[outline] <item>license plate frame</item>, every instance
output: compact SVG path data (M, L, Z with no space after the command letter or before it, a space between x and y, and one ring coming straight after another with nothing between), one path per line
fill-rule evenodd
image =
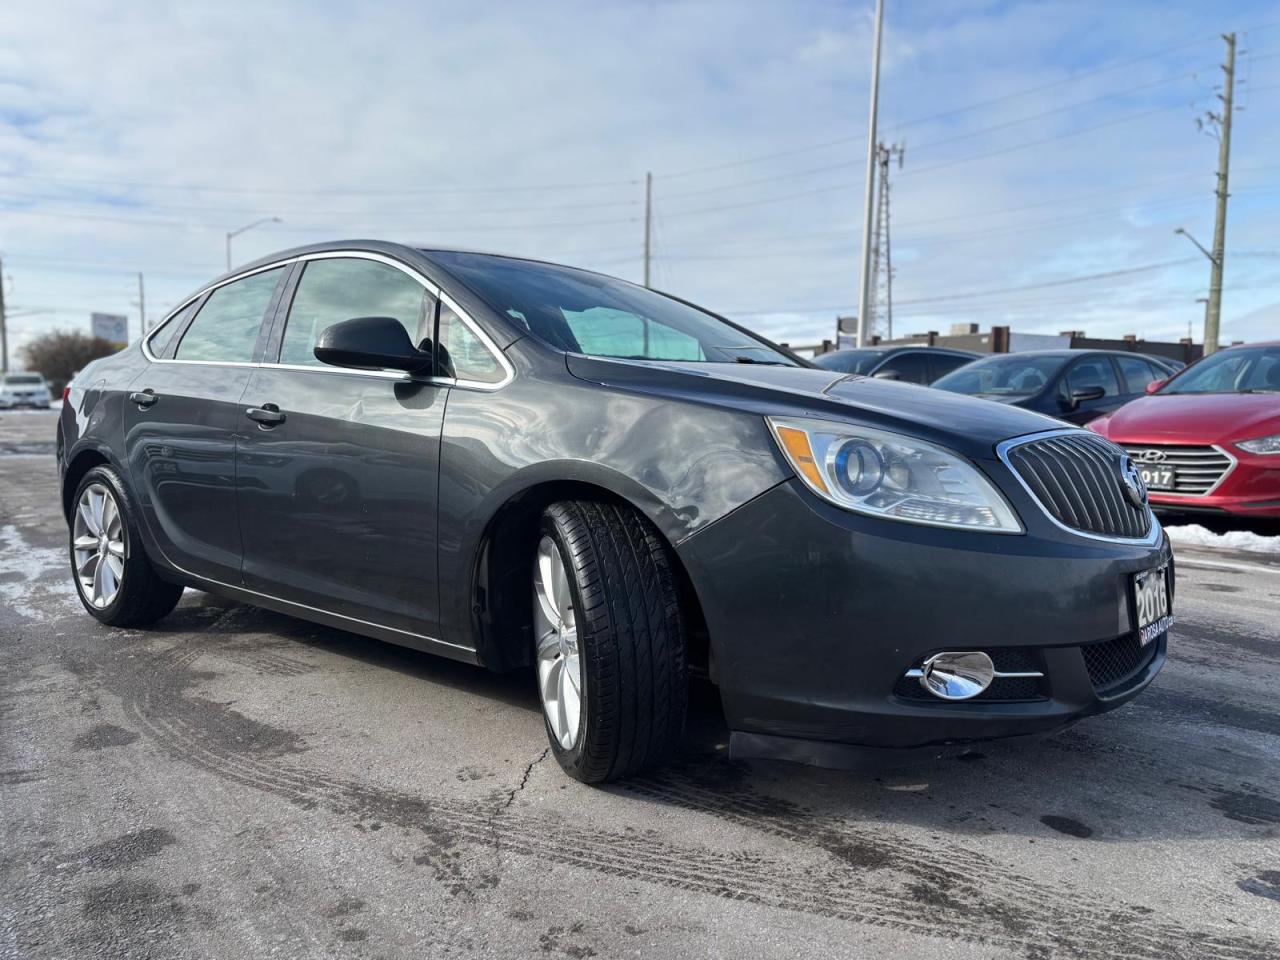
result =
M1140 646L1145 647L1169 629L1173 622L1172 604L1169 580L1169 563L1132 574L1130 584L1136 628Z
M1139 471L1144 483L1150 490L1171 491L1175 489L1177 480L1176 471L1172 466L1139 466Z

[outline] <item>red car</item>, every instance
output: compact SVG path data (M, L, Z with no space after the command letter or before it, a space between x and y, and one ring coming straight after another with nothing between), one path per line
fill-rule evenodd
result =
M1212 512L1262 517L1280 517L1280 342L1237 346L1216 352L1168 379L1150 384L1148 395L1088 424L1088 428L1126 448L1147 486L1152 506L1170 512Z

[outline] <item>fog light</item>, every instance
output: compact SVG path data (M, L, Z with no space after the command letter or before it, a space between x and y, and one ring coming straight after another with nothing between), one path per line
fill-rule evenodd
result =
M993 662L987 654L979 651L965 652L943 652L935 654L924 661L920 671L920 683L930 693L942 699L955 701L971 699L986 690L995 676Z

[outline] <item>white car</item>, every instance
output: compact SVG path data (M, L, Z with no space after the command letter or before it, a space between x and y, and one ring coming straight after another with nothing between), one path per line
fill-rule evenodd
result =
M18 407L27 407L47 409L50 407L50 393L48 385L44 377L38 373L6 373L0 380L0 409L8 409Z

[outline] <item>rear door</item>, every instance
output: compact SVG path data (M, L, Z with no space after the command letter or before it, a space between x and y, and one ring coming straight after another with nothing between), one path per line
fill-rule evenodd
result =
M177 567L199 576L231 584L240 582L241 546L236 518L235 475L235 436L240 427L239 402L256 363L265 335L264 319L273 312L288 266L265 269L222 285L192 303L154 334L147 347L154 359L134 381L124 401L125 452L145 523L166 558Z
M1115 357L1115 361L1120 373L1123 403L1145 395L1147 385L1154 381L1168 378L1169 374L1144 358L1138 357Z
M958 354L940 353L929 354L930 367L929 384L936 380L973 361L975 358Z
M263 365L254 371L236 415L241 436L237 457L239 523L244 551L243 576L247 587L291 602L417 634L436 635L438 604L436 572L436 513L440 434L449 387L426 376L414 377L399 372L351 370L321 364L312 353L317 336L331 324L361 316L390 316L402 322L415 344L432 337L438 291L409 268L378 254L319 255L300 263L284 299ZM248 419L250 409L274 409L281 417L275 424Z

